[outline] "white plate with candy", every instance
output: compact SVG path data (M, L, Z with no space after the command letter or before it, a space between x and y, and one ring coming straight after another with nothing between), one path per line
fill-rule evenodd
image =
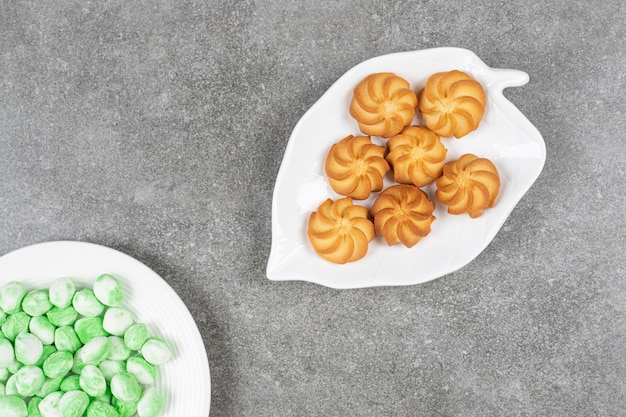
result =
M275 183L272 208L272 244L267 266L267 278L278 281L289 280L308 281L334 288L351 288L418 284L437 278L461 268L479 255L496 235L513 209L542 171L546 156L545 144L541 135L529 121L502 93L505 88L525 85L530 77L520 70L490 68L470 50L458 48L435 48L423 50L403 52L372 58L353 67L337 80L301 118L292 132ZM331 189L325 175L324 161L331 146L346 136L360 134L357 123L348 113L355 86L368 75L380 72L392 72L407 80L415 92L421 90L430 75L455 69L465 72L481 83L487 95L487 106L479 128L461 139L449 138L441 139L448 150L447 161L454 160L468 152L494 161L500 174L501 186L495 207L487 210L477 219L447 214L445 208L437 204L431 233L410 249L401 245L387 246L379 235L373 239L365 258L343 265L334 264L316 255L307 238L307 222L310 215L327 197L335 200L341 197ZM434 201L434 191L432 183L424 189ZM423 124L417 111L413 124ZM372 198L358 203L371 207ZM391 185L387 176L386 186Z
M0 286L12 281L22 282L28 290L47 289L59 278L70 278L78 288L92 288L97 277L106 273L116 277L121 285L124 297L121 306L133 314L135 322L145 324L150 335L166 342L171 352L171 360L158 366L154 388L163 394L164 406L158 417L169 417L192 416L205 417L209 415L211 390L209 364L203 341L195 322L189 311L178 295L159 275L137 260L111 248L89 243L70 241L58 241L37 244L16 250L0 257Z

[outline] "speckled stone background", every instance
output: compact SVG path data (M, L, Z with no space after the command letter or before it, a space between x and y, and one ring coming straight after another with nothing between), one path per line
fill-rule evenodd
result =
M49 240L81 240L113 247L142 261L165 278L192 311L206 346L212 377L211 416L624 416L626 412L626 120L626 6L622 0L480 1L236 1L232 2L163 0L141 1L1 0L0 5L0 253ZM309 283L268 281L264 274L271 241L271 201L274 182L291 130L302 115L348 68L381 54L442 46L469 48L491 67L520 69L531 75L528 85L504 92L541 132L548 148L545 169L488 248L476 259L458 272L418 286L337 291Z

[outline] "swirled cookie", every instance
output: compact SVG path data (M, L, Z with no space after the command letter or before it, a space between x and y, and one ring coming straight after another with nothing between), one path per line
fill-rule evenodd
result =
M368 210L364 206L354 205L351 198L342 198L335 201L328 199L319 206L318 210L310 215L308 225L308 236L311 244L316 252L328 261L339 264L343 264L361 259L366 255L369 243L375 235L373 222L368 217Z
M410 124L414 117L417 104L417 96L410 86L408 81L392 73L376 73L368 76L355 87L349 110L350 114L357 122L362 133L372 136L379 136L388 138L402 131L404 127Z
M436 219L433 213L435 206L434 202L430 200L425 192L413 185L400 184L389 187L381 192L371 208L371 214L374 219L374 224L376 233L383 236L389 246L400 243L410 248L431 232L430 224Z
M462 214L467 213L472 219L480 216L485 208L493 207L500 188L500 181L498 172L494 164L488 159L478 157L472 154L464 154L458 160L449 162L444 167L442 176L436 180L436 198L443 204L448 206L448 214Z
M392 137L387 143L389 151L386 159L392 167L395 182L406 184L412 184L418 187L422 187L432 182L441 175L445 161L447 150L442 143L440 137L426 127L420 126L408 126L401 133Z
M355 199L362 200L368 198L372 191L380 191L383 187L383 176L391 169L384 157L385 147L373 144L369 136L355 136L349 135L331 147L325 162L325 169L330 186L336 193Z
M453 136L460 138L477 129L485 111L486 101L486 95L481 84L465 73L457 70L433 74L427 81L424 88L419 95L419 109L427 127L439 135L445 137Z

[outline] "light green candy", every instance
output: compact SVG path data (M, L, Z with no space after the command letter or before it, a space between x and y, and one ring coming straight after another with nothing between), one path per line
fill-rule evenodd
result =
M103 320L103 329L112 335L119 336L123 336L126 331L135 323L131 313L126 309L118 307L111 307L105 312Z
M26 313L33 317L37 316L41 316L48 312L53 306L49 300L48 291L44 290L36 290L30 292L23 298L22 305L22 310Z
M65 308L71 305L73 297L75 293L75 286L72 280L65 278L60 278L52 283L49 289L49 299L51 303L55 306L59 308Z
M149 387L144 391L142 396L137 405L137 413L139 417L156 417L160 413L163 408L164 404L164 398L162 394L153 387Z
M29 324L31 317L25 313L20 311L13 314L8 315L6 319L1 328L2 332L7 339L14 341L16 337L19 333L28 331Z
M42 417L42 416L39 410L39 405L42 400L42 398L38 397L32 397L28 402L27 408L28 412L27 417Z
M106 380L110 381L114 375L123 372L127 372L126 363L121 361L114 360L105 360L101 362L98 366Z
M87 343L95 337L100 336L107 336L108 334L102 326L103 321L102 317L83 317L77 320L74 324L74 328L78 336L82 343Z
M46 376L50 378L56 378L65 377L72 368L73 364L73 356L71 352L62 350L60 350L53 353L44 361L43 366L43 371Z
M137 403L129 401L124 401L117 398L113 397L112 404L118 412L120 417L130 417L134 415L137 410Z
M136 402L140 399L142 392L141 387L135 378L128 373L119 373L114 375L110 383L110 388L113 396L124 401Z
M102 304L112 307L116 307L120 305L123 299L123 290L118 280L110 274L103 274L98 277L94 283L93 288L94 294Z
M7 368L0 368L0 382L5 382L8 378L10 373L9 372Z
M85 344L81 349L81 357L82 361L86 364L93 364L97 365L108 357L110 349L108 338L105 336L99 336L95 337Z
M60 390L64 392L66 392L74 390L78 390L80 389L80 385L79 381L80 375L78 374L71 374L63 379L60 385Z
M144 344L148 337L148 329L146 325L142 323L136 323L129 327L124 334L124 342L129 350L139 350Z
M79 374L83 371L82 370L87 364L83 362L82 357L82 346L81 348L77 350L74 354L73 366L72 367L72 372Z
M65 350L73 353L77 351L82 345L72 326L62 326L57 328L55 332L55 347L59 350Z
M2 396L6 395L6 387L4 383L0 383L0 396Z
M40 359L43 352L43 345L39 338L32 334L27 332L21 332L16 336L14 346L16 360L25 365L33 365Z
M60 417L59 404L60 400L64 394L60 391L56 391L49 394L42 399L38 406L40 412L43 417Z
M102 314L104 310L104 306L96 297L92 289L85 288L76 292L72 300L72 305L77 312L82 315L89 317L98 316Z
M5 312L0 307L0 325L2 325L6 319L7 316Z
M87 364L81 371L79 381L81 389L91 397L99 397L105 394L107 387L106 381L101 371L94 365Z
M21 282L17 282L13 281L6 284L0 287L0 307L4 313L11 314L16 312L20 310L22 301L27 293L25 286Z
M45 314L52 325L59 327L64 326L68 326L73 325L76 321L78 317L78 312L71 306L62 308L54 307Z
M12 364L15 359L15 354L14 347L11 341L7 339L0 336L0 368L7 368Z
M124 361L130 357L133 352L127 348L122 338L118 336L109 336L108 339L110 348L109 355L108 359L119 361Z
M147 362L143 357L139 356L133 356L128 359L126 363L127 372L135 377L135 378L140 384L147 385L152 385L156 381L157 371L157 367Z
M41 388L45 381L45 377L41 369L31 364L20 369L15 375L15 388L18 394L25 397L34 396Z
M163 340L159 338L154 337L148 339L144 344L141 349L142 354L146 361L152 364L157 365L161 365L168 362L171 358L171 352L167 344Z
M17 392L15 377L16 379L16 374L12 374L8 379L6 382L5 387L5 391L6 395L19 395L18 390Z
M102 401L98 400L93 400L90 404L87 409L86 417L120 417L119 414L113 406Z
M69 391L63 394L59 402L58 408L62 417L81 417L86 410L89 404L90 400L88 396L85 392L78 390L72 390L74 391Z
M8 395L4 396L0 396L0 416L5 417L27 417L28 413L27 406L23 399L18 396L12 395Z
M14 374L25 365L21 364L23 363L16 361L18 360L13 360L12 363L6 368L8 369L10 373Z
M35 395L42 398L53 392L60 390L60 385L63 379L64 378L46 378L45 382L40 389Z
M41 343L45 345L50 345L54 343L54 334L56 327L50 322L48 318L41 316L36 316L31 319L29 323L29 331L40 339Z
M35 364L35 365L42 368L45 361L52 353L57 352L56 346L52 345L44 345L42 354L40 358Z

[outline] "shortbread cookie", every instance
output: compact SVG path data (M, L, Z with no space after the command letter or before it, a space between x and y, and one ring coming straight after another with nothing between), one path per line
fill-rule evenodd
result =
M435 219L433 213L435 206L434 202L430 200L425 192L413 185L400 184L389 187L381 192L372 206L371 212L374 222L376 233L383 236L389 246L400 243L410 248L430 233L432 223Z
M328 199L319 206L318 210L310 215L308 225L308 236L311 244L316 252L325 259L333 263L342 264L359 260L366 255L369 243L375 235L373 222L369 220L367 208L357 205L353 205L352 198L342 198L335 201Z
M419 95L419 109L427 127L442 137L452 137L461 138L477 128L483 117L486 104L486 95L481 84L462 71L452 70L452 71L433 74L427 81L424 88Z
M446 163L443 170L443 174L436 182L436 198L443 204L448 206L448 214L468 214L472 218L476 218L482 215L484 209L493 207L500 188L500 181L497 169L489 159L478 157L472 154L464 154L457 160Z
M440 137L426 127L420 126L408 126L401 133L391 138L387 143L389 151L386 159L393 168L393 175L396 182L404 184L412 184L418 187L422 187L428 185L441 175L445 161L447 150L441 141Z
M336 193L355 199L362 200L368 198L373 191L380 191L383 187L383 177L391 169L384 157L386 147L373 144L369 136L355 136L349 135L331 147L325 162L325 169L330 186Z
M379 136L388 138L402 131L404 127L410 124L414 117L417 104L417 96L410 86L408 81L392 73L376 73L368 76L355 87L352 101L349 110L351 115L357 122L362 133L372 136Z

